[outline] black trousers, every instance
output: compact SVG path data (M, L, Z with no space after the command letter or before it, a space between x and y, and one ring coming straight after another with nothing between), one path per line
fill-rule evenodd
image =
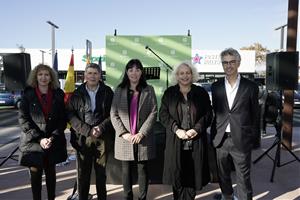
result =
M195 186L195 174L194 163L192 155L192 150L182 150L181 153L181 185L177 186L173 185L172 190L173 188L173 199L176 200L194 200L196 195Z
M235 168L237 188L237 195L238 199L244 200L248 200L252 199L252 188L250 176L251 158L251 151L246 153L238 151L235 147L232 141L232 137L227 137L224 141L222 146L216 149L217 156L217 160L219 176L219 182L223 195L229 196L233 194L232 181L231 179L232 163L233 162Z
M90 182L92 166L94 166L94 168L96 179L96 183L97 199L100 200L106 200L107 196L106 183L106 175L105 171L106 161L106 157L104 149L104 145L97 145L93 144L89 147L86 146L79 151L77 151L77 174L78 172L77 179L79 199L82 200L87 200L88 198L89 191L90 187Z
M146 200L147 193L148 187L148 180L149 182L148 172L147 161L122 161L122 179L124 194L124 200L133 200L133 192L132 190L133 180L132 170L134 165L137 165L138 177L139 190L139 194L138 199L141 200Z
M53 165L46 164L43 168L30 167L29 170L30 174L31 186L33 196L33 200L41 200L42 182L42 178L43 170L45 173L46 180L47 194L48 200L54 200L55 198L56 178L56 173L55 164Z

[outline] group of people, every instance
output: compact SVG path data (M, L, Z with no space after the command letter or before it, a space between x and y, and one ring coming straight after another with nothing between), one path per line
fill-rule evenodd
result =
M107 198L106 183L106 164L108 151L114 150L114 157L121 161L123 192L123 198L127 200L133 200L133 169L136 165L137 170L139 190L138 199L145 200L147 196L149 176L148 162L156 157L155 139L153 132L153 127L159 114L159 120L166 130L163 178L163 183L171 185L173 190L173 200L184 200L195 199L196 191L201 189L210 182L210 173L208 151L208 145L212 144L215 148L219 182L222 193L221 199L252 199L252 190L250 178L251 152L253 141L259 133L258 108L258 88L255 83L243 77L237 72L241 61L240 54L234 49L230 48L224 50L221 54L222 65L225 73L225 77L212 84L212 104L208 94L202 87L192 84L198 80L198 73L195 67L189 62L182 62L174 68L172 76L173 85L166 89L161 100L161 105L158 111L154 88L147 83L141 61L137 59L132 59L127 63L122 80L114 91L101 80L101 70L97 64L88 64L85 70L85 82L77 88L68 102L64 102L64 94L59 85L56 74L49 66L41 64L31 71L28 81L28 86L25 90L21 102L19 120L22 130L20 149L20 164L29 168L33 196L34 200L41 200L42 175L45 171L48 200L55 199L55 188L56 178L55 165L67 159L66 142L64 131L68 121L71 127L71 144L76 149L77 163L77 179L79 199L84 200L88 199L92 166L95 170L97 198L103 200ZM237 194L233 192L231 177L232 165L235 169L237 188ZM207 129L211 125L211 133L207 135Z

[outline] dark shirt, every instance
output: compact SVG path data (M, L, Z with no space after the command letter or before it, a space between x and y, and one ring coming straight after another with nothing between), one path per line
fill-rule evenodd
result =
M187 100L183 98L182 102L181 100L180 102L180 106L182 111L182 115L181 128L185 130L187 130L191 129L191 123L190 108L190 104L189 100ZM182 140L182 149L185 150L191 150L192 148L192 140Z

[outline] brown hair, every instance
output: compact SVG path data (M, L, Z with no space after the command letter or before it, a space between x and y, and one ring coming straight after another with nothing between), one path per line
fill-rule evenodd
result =
M48 71L50 75L51 79L49 85L50 88L52 89L56 89L60 87L59 80L58 82L57 74L50 66L42 64L38 64L33 70L32 69L27 80L27 84L32 87L36 88L38 83L37 80L37 75L39 71L44 70Z

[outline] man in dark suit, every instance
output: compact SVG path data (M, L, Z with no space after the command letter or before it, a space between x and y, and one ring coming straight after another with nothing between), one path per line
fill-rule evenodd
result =
M258 86L253 82L243 77L237 72L240 65L241 59L240 55L236 49L229 48L220 53L223 68L225 73L225 77L212 84L212 99L214 112L215 114L211 134L214 147L216 147L219 181L222 193L222 199L234 199L231 177L231 170L232 164L234 164L236 176L237 190L237 196L239 200L252 199L252 188L250 179L251 151L255 140L259 135L259 119Z

